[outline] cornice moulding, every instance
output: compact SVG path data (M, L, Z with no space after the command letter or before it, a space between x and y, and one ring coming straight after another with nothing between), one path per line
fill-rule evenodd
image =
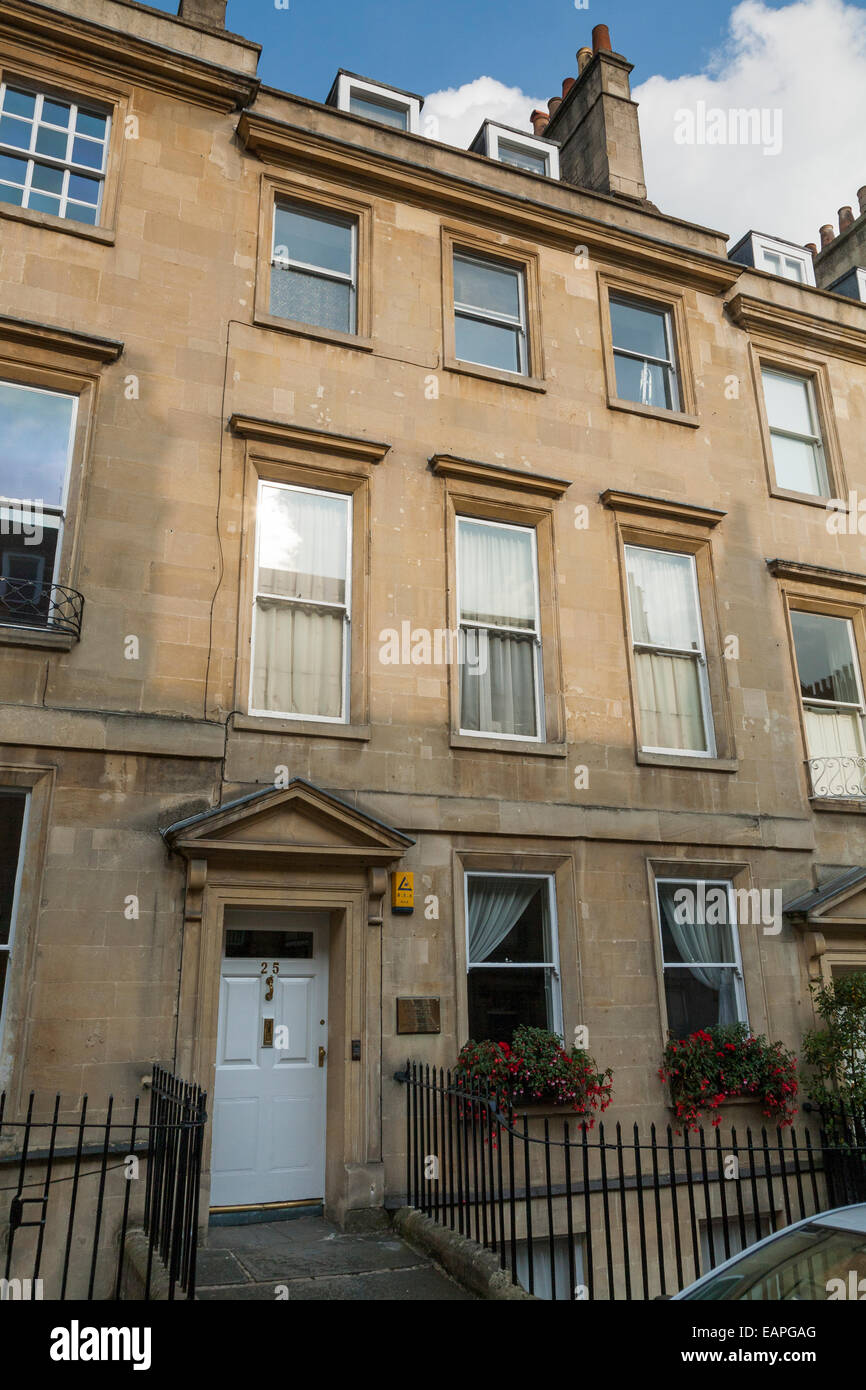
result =
M837 319L827 320L801 310L778 305L739 292L728 301L727 310L734 323L750 334L766 337L795 346L817 349L830 355L861 363L866 362L866 315L862 329L843 324Z
M604 506L614 511L640 516L654 516L666 519L686 522L710 528L717 526L725 517L726 512L689 503L608 489L598 496Z
M773 576L779 579L837 588L866 593L866 575L776 558L765 561L768 569Z
M9 316L0 316L0 342L29 347L106 364L116 361L123 352L123 342L49 324L19 319Z
M430 466L434 474L447 478L464 480L522 491L553 498L561 498L571 485L568 481L546 475L532 473L445 454L438 454L431 457Z
M370 463L380 463L391 449L390 444L354 437L345 436L288 423L245 416L236 413L231 416L229 422L230 428L241 437L262 443L293 447L357 459Z
M2 0L0 4L0 39L36 48L64 60L76 60L101 73L110 73L169 94L228 113L249 104L258 90L259 80L255 77L103 25L45 6L29 4L21 5Z
M246 109L239 118L238 135L244 147L265 162L332 176L355 187L411 202L442 213L482 223L487 227L567 250L581 246L620 267L669 278L715 295L731 289L745 268L725 259L590 219L544 203L535 203L459 176L419 165L265 116Z

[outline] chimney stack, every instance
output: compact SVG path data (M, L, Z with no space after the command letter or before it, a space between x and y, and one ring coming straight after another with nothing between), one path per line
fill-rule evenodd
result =
M592 30L592 50L583 47L577 53L578 77L563 84L563 99L550 101L550 121L543 133L560 144L560 175L564 180L588 189L641 202L646 202L646 195L637 106L631 99L629 76L633 66L613 51L608 26L599 23Z
M834 231L831 224L824 224L819 230L821 245L822 250L831 244L834 239Z
M843 234L849 227L853 225L854 220L853 212L851 206L846 206L838 209L839 227L839 235Z
M227 0L180 0L178 12L178 18L202 27L218 30L225 30L225 16Z

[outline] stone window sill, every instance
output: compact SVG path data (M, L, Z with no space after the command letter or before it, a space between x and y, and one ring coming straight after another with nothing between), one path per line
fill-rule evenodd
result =
M371 725L355 725L254 715L235 714L232 723L232 729L262 733L271 733L286 736L295 736L344 739L344 740L367 741L371 738Z
M698 416L684 412L670 410L629 401L616 397L608 396L608 405L610 409L636 414L644 417L686 426L692 428L698 428L701 422Z
M0 626L0 645L70 651L79 639L73 634L40 628Z
M489 751L521 757L532 756L563 758L567 756L567 747L565 743L546 743L523 740L500 739L493 736L489 737L482 735L476 737L471 735L452 733L450 739L450 747L458 749L470 749L476 751Z
M856 814L866 813L866 798L831 798L811 796L809 800L814 811Z
M698 757L686 757L674 754L659 754L638 750L636 754L636 762L641 765L692 770L700 770L733 773L737 772L739 765L737 759Z
M27 209L0 202L0 216L13 220L76 236L103 244L114 244L116 239L114 228L95 226L73 220L59 217L31 209Z
M369 352L374 350L373 340L369 337L327 329L297 321L285 319L268 313L257 312L253 315L255 324L266 328L331 344Z
M542 379L486 367L481 364L474 364L451 358L445 358L444 369L451 372L483 379L496 384L504 384L539 393L545 393L548 387Z

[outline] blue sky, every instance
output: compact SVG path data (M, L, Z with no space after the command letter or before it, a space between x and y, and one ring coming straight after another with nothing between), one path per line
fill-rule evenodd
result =
M866 0L667 0L662 6L642 0L589 0L588 9L577 9L573 0L547 0L537 5L515 0L286 0L229 0L226 27L262 44L259 75L266 84L323 102L339 67L416 92L428 98L425 115L438 121L434 138L465 147L486 117L529 130L529 112L560 92L563 77L576 74L575 50L590 43L593 24L607 23L615 49L633 62L632 90L639 107L648 196L662 211L739 237L749 227L797 242L817 241L819 226L836 220L839 207L857 205L857 191L866 181ZM681 111L707 108L731 111L760 108L780 137L769 150L758 143L717 148L701 140L685 146L675 136Z

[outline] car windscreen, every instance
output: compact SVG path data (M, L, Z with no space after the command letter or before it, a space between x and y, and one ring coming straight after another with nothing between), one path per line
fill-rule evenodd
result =
M860 1280L866 1278L866 1234L812 1223L783 1235L765 1245L743 1254L734 1264L683 1297L692 1300L820 1300L858 1296L850 1290L857 1289Z

